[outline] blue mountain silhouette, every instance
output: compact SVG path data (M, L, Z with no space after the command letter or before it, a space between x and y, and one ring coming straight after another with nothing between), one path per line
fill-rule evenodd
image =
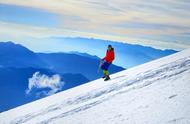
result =
M16 44L12 42L0 42L0 65L4 67L35 67L39 68L45 64L35 53L25 47L21 46L23 45Z
M0 95L0 101L1 105L0 108L0 112L22 105L41 98L46 97L43 94L37 98L35 94L41 91L46 91L49 89L43 89L35 90L28 95L26 95L26 90L28 87L28 81L32 76L35 72L39 72L48 76L51 76L55 74L59 74L61 76L61 80L65 83L61 90L66 90L73 87L83 84L91 80L99 78L102 74L97 74L97 69L99 61L98 58L94 58L94 57L87 54L82 54L60 53L44 54L46 53L36 53L32 51L21 45L10 42L0 42L0 88L1 86ZM124 68L113 65L112 73L122 70Z
M105 49L107 48L108 44L111 44L114 48L116 55L116 60L113 62L117 65L121 66L125 68L130 68L136 66L140 64L154 60L177 52L177 51L169 49L164 50L152 48L153 47L144 46L136 44L130 44L122 42L111 41L99 39L89 38L73 37L75 38L65 37L53 37L50 39L57 41L58 41L65 45L78 51L79 52L84 52L88 53L92 55L103 56L101 55L105 54ZM77 46L83 46L81 47L86 49L80 49L82 48ZM95 52L96 50L96 54Z

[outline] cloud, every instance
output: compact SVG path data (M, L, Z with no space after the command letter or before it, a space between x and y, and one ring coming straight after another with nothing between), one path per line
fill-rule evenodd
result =
M0 30L0 36L1 34L0 40L3 41L12 40L16 42L24 45L33 50L40 52L45 50L49 50L46 48L50 48L55 51L61 51L62 49L63 48L59 49L61 44L58 42L50 40L52 36L53 37L78 37L91 38L107 40L120 42L134 44L140 44L145 46L149 46L160 49L167 49L182 50L190 47L190 43L188 41L189 38L184 38L184 40L180 40L184 37L189 37L188 33L181 33L180 36L174 35L167 35L167 37L163 36L159 35L158 37L152 34L157 34L152 31L152 30L145 31L141 30L134 30L130 32L136 31L135 35L128 36L124 34L130 34L130 33L127 29L123 29L115 30L116 33L117 31L117 35L116 36L113 32L113 35L101 33L84 32L80 31L76 31L64 29L55 29L57 28L52 29L43 27L37 27L25 25L8 23L2 22L0 20L0 27L4 30ZM165 33L162 31L160 31L160 33ZM57 50L53 48L58 48ZM139 33L140 35L137 34Z
M189 37L184 36L183 34L188 34L190 31L190 7L189 9L190 3L185 0L161 0L157 1L135 0L98 0L94 1L88 0L79 1L73 0L64 1L56 0L52 1L48 0L39 0L41 1L33 0L24 1L16 0L5 0L0 2L0 3L27 7L33 10L33 11L44 10L45 12L52 13L59 16L59 22L57 27L46 27L40 28L36 26L31 27L30 24L27 28L26 22L24 25L10 26L4 26L2 31L1 36L5 36L4 30L6 30L8 35L16 35L20 37L26 36L39 37L47 36L48 37L55 36L78 37L84 37L120 41L135 44L148 45L152 47L158 48L158 45L163 49L168 48L168 46L163 45L165 44L170 44L169 47L177 50L182 49L189 47ZM51 19L45 18L39 22L51 22ZM176 41L177 40L179 47L177 46ZM158 44L164 41L164 44Z
M29 78L28 89L26 90L26 94L30 94L31 93L33 89L47 89L47 88L51 90L43 90L39 93L40 92L34 93L37 94L38 97L40 93L41 94L42 94L47 96L56 93L56 92L61 90L64 84L65 83L61 81L61 77L58 75L54 75L51 77L48 76L44 74L40 74L40 72L35 72L32 77L33 78Z

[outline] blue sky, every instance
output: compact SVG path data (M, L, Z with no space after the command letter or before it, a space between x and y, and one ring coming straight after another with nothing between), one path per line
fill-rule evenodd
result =
M73 0L68 0L64 1L56 0L49 1L45 0L29 0L25 1L17 0L0 0L0 41L14 41L26 45L30 48L35 49L36 46L39 46L38 51L48 47L51 51L52 43L55 48L59 47L59 43L48 40L48 38L55 37L79 37L109 40L143 45L161 49L169 49L182 50L190 47L190 2L187 0L161 0L157 1L135 0L96 0L83 0L79 1Z
M28 7L20 6L5 4L0 4L0 20L4 22L20 24L30 25L32 26L49 27L54 27L58 26L58 15L54 14L56 13L51 13L43 10L41 9L36 9Z

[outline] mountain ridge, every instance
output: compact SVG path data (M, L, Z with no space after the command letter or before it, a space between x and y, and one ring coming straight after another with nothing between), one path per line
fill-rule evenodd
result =
M121 42L123 41L119 42L107 40L98 39L90 38L72 37L74 38L66 37L52 37L51 39L52 41L56 41L65 45L71 48L72 48L71 51L75 50L79 52L84 52L94 55L95 52L97 56L102 57L104 57L101 55L104 55L106 51L104 50L107 48L108 44L111 44L114 48L116 55L115 63L116 65L120 65L125 68L130 68L146 62L148 62L159 58L162 57L178 52L178 51L173 50L169 49L170 50L164 50L153 48L149 46L145 46L137 44L132 44ZM81 46L83 47L78 47Z
M29 79L33 78L37 78L39 80L45 80L50 79L51 81L53 75L58 75L64 83L59 89L61 89L58 92L83 84L98 78L102 76L102 73L97 73L97 68L100 61L92 56L85 54L80 55L71 53L48 53L50 54L42 53L36 53L23 46L19 44L16 44L12 42L0 42L0 86L1 88L0 93L0 97L2 105L0 107L0 112L16 107L41 98L46 97L49 91L52 91L48 88L32 88L30 94L26 94L26 90L28 89L29 85ZM122 70L124 69L118 66L112 65L111 69L111 73ZM39 73L38 77L34 77L35 73ZM47 57L47 59L43 59L42 55ZM43 76L47 79L42 79Z

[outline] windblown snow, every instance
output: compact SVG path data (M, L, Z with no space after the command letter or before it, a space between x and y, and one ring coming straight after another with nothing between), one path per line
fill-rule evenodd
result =
M37 101L27 104L5 112L0 113L0 124L23 124L21 123L29 124L190 124L190 49L183 51L145 64L111 75L112 80L105 82L101 79L96 80L80 86L62 92Z

